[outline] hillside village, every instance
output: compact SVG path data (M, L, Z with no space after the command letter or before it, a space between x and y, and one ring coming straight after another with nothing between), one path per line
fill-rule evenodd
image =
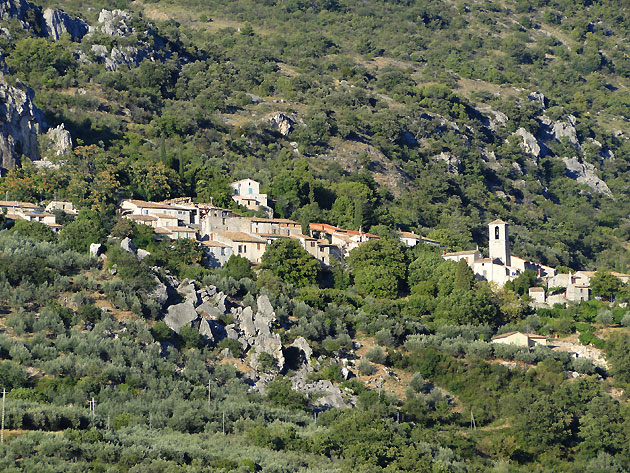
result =
M120 202L119 211L121 216L134 222L152 227L157 238L177 239L191 239L200 243L204 249L206 266L210 268L222 267L232 255L242 256L255 265L259 265L267 246L280 239L294 239L325 268L331 265L333 259L340 261L347 257L354 248L380 237L367 232L343 229L330 224L313 222L308 224L308 234L304 234L301 223L285 218L275 218L266 194L260 193L260 183L249 178L230 183L234 202L248 210L263 212L268 217L246 217L232 210L215 206L210 203L199 203L188 197L171 199L160 202L151 202L134 199L125 199ZM484 257L478 249L454 252L442 252L443 259L456 262L464 259L479 281L487 281L499 289L509 281L513 281L526 271L535 271L537 285L528 289L531 307L544 307L591 300L590 280L596 272L582 270L571 273L557 273L554 268L511 255L509 225L500 219L488 223L488 257ZM9 220L19 219L43 223L56 232L62 226L56 223L55 211L76 215L77 211L71 202L50 201L42 211L37 204L17 201L0 201L0 208ZM420 244L441 247L439 242L410 232L397 231L400 241L410 247ZM611 274L625 284L630 280L630 275L615 272Z

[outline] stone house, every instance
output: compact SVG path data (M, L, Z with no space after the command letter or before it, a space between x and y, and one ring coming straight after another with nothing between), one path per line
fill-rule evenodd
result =
M231 253L245 257L252 263L260 263L268 242L260 237L244 232L214 232L209 235L209 241L216 241L228 245L231 249Z
M204 252L206 258L207 266L211 268L221 267L228 261L232 253L232 246L217 241L207 240L201 242Z
M398 234L402 243L406 244L407 246L411 247L415 246L420 243L427 244L435 246L441 246L439 242L430 239L416 234L412 232L399 231Z
M198 222L198 209L193 206L181 206L162 203L141 201L141 200L128 199L123 201L120 206L122 210L123 216L128 215L150 215L156 217L163 216L178 218L176 219L184 225L194 224Z
M268 205L268 199L266 194L260 193L260 184L256 181L248 178L233 182L230 185L233 191L232 199L237 203L251 210L256 210L261 209L265 211L269 214L271 210Z
M544 288L540 287L530 287L528 293L529 296L532 302L538 304L545 304L546 300L546 296Z
M60 210L66 213L73 214L77 214L78 212L73 203L68 201L52 201L46 206L45 211L47 212L51 212L55 210Z

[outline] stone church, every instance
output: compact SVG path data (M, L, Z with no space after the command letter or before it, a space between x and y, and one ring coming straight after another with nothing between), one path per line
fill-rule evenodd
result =
M526 270L534 270L540 278L555 276L555 272L553 268L536 263L511 255L509 237L508 224L501 220L496 220L488 224L489 234L488 246L489 256L485 259L478 249L444 254L442 258L457 262L464 258L478 279L491 282L500 287L517 277Z

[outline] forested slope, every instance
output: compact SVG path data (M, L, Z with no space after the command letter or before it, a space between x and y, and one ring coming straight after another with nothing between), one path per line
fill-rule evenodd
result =
M276 202L277 215L366 229L380 225L423 231L456 250L485 242L485 223L499 216L513 224L516 254L553 265L625 269L628 108L628 17L625 2L382 2L237 2L111 3L132 13L122 29L97 22L102 5L53 1L41 6L62 8L85 19L96 30L78 41L39 39L41 27L26 29L13 19L6 22L11 37L0 40L9 73L35 89L35 103L44 110L49 127L64 123L79 145L65 168L37 174L25 169L11 175L0 185L16 199L39 199L59 195L88 203L128 195L156 199L185 194L227 205L227 180L249 176L260 180ZM281 111L280 129L268 119ZM87 180L92 183L84 189L72 180ZM42 178L54 186L37 184Z

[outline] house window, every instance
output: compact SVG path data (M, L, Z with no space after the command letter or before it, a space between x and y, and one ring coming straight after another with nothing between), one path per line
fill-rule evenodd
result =
M500 237L500 230L498 226L496 227L495 228L495 239L499 239Z
M260 250L260 243L258 243L257 246L257 250Z
M505 269L506 275L507 276L511 275L509 273L509 269L507 268Z
M219 251L221 256L224 256L224 248L220 248L220 249Z
M311 242L311 247L314 247L315 246L315 242Z
M249 190L249 194L253 194L253 190L250 186Z

